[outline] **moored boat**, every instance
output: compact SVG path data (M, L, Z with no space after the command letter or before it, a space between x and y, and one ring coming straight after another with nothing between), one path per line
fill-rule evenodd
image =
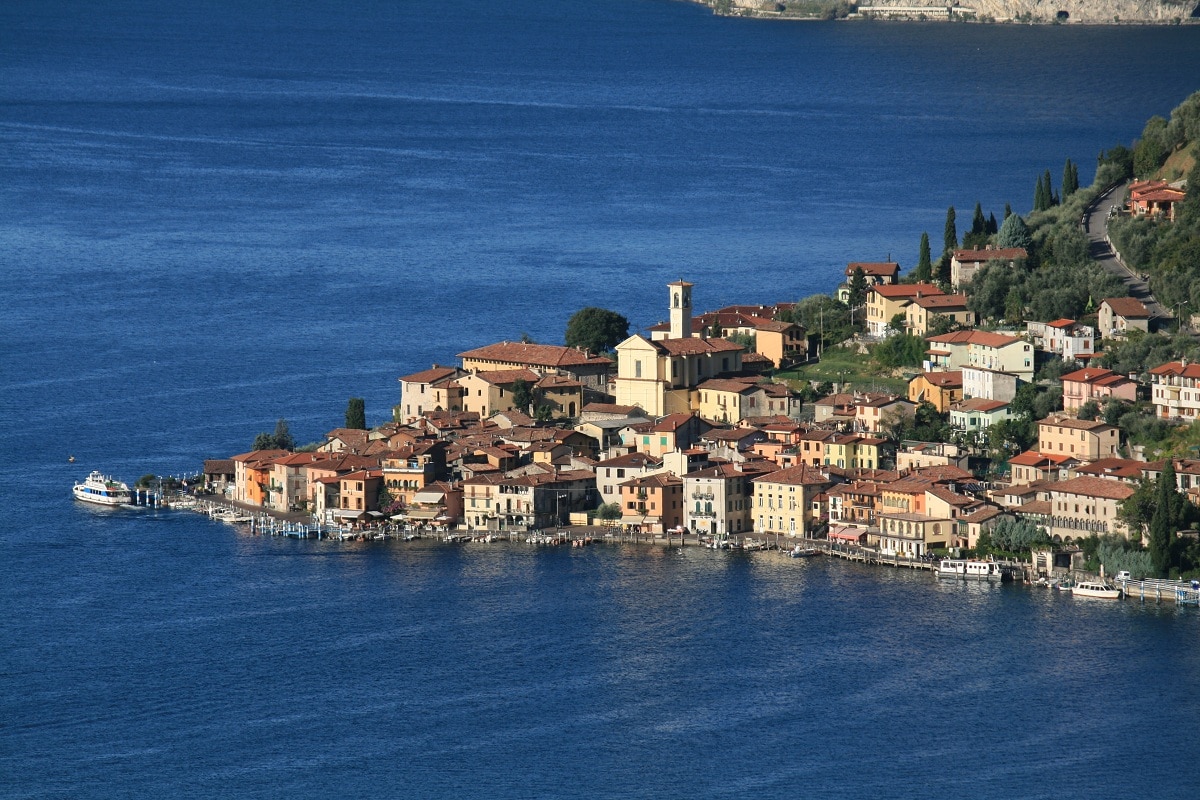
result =
M1081 581L1070 589L1073 596L1078 596L1102 599L1118 599L1121 595L1121 590L1114 587L1103 581Z
M98 471L92 471L84 482L75 482L73 489L73 494L76 499L95 504L112 507L131 504L132 496L127 484L104 475Z
M989 561L983 561L960 559L942 559L936 571L939 578L973 580L1002 581L1004 576L999 564Z
M789 557L796 558L805 558L815 556L819 551L814 547L808 546L804 546L800 544L796 544L788 553Z

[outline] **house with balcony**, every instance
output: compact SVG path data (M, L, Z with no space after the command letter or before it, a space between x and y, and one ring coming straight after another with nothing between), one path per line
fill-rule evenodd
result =
M1151 312L1141 301L1131 297L1119 297L1103 299L1098 307L1098 325L1100 337L1113 339L1124 338L1130 330L1140 330L1148 333L1151 328Z
M1037 484L1067 479L1072 469L1083 462L1077 457L1072 455L1045 453L1035 450L1029 450L1010 458L1007 462L1010 468L1010 481L1013 486Z
M961 371L938 371L922 373L914 377L908 384L908 399L915 404L930 402L940 414L948 412L952 405L963 399L963 383Z
M850 294L850 284L856 271L862 271L867 288L882 284L893 285L899 282L900 265L896 262L888 262L850 262L846 267L844 273L844 279L837 289L837 298L844 303L848 303Z
M748 533L751 529L753 489L752 479L775 470L774 464L750 464L723 462L683 475L685 500L685 526L703 535L721 537L729 535Z
M1120 430L1099 420L1089 421L1076 419L1064 414L1054 414L1038 423L1038 451L1043 454L1073 457L1084 463L1117 456L1120 444Z
M791 536L808 536L814 525L820 521L821 512L819 506L814 514L814 498L821 492L833 485L833 481L828 474L809 466L801 464L790 468L768 473L753 479L753 510L754 530L763 533L773 533Z
M594 467L597 489L604 504L622 503L621 485L631 480L666 471L662 459L643 452L632 452L627 454L597 462Z
M955 327L970 328L977 324L978 318L976 313L967 307L967 296L962 294L951 294L919 297L912 300L906 309L906 327L909 334L924 337L938 324L939 320L945 320Z
M889 335L889 325L898 314L906 319L906 309L913 301L921 298L946 294L939 287L930 283L918 283L916 284L877 284L868 289L866 307L866 325L868 335L879 339Z
M956 403L950 407L950 423L953 428L968 434L984 432L994 424L1011 419L1010 404L1006 401L971 398Z
M1097 367L1087 367L1060 376L1063 392L1063 406L1066 413L1077 414L1080 408L1090 401L1094 401L1101 407L1114 397L1131 403L1136 401L1137 391L1137 383L1123 375L1115 374L1110 370Z
M920 513L899 512L897 513L879 513L878 518L878 545L881 555L896 555L909 558L922 558L934 548L948 548L957 531L957 523L952 519L928 516Z
M1038 349L1057 356L1065 361L1086 361L1095 355L1095 331L1091 326L1083 325L1074 320L1062 318L1049 322L1026 322L1027 333Z
M1176 208L1186 197L1185 191L1162 180L1143 180L1132 183L1129 188L1129 197L1126 208L1132 216L1156 217L1174 221Z
M269 502L275 460L290 455L290 451L279 449L253 451L233 456L234 476L232 499L257 506L267 506Z
M924 369L928 371L961 369L965 367L976 367L1014 375L1022 380L1031 381L1035 370L1033 348L1030 342L1015 336L980 330L964 330L929 337Z
M623 524L647 533L665 534L682 530L684 523L684 481L678 477L664 472L632 478L619 486Z
M1164 419L1178 419L1191 422L1196 419L1200 404L1200 365L1190 363L1185 359L1160 365L1150 370L1151 388L1151 399L1157 416Z

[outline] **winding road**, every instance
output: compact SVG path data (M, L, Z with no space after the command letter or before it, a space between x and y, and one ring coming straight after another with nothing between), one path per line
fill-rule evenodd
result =
M1114 209L1122 208L1125 194L1129 184L1125 183L1112 187L1098 197L1086 210L1081 222L1083 230L1089 241L1089 256L1128 286L1129 295L1144 303L1151 315L1151 329L1158 327L1165 321L1173 321L1174 317L1164 309L1152 293L1146 281L1124 264L1114 250L1107 236L1108 222Z

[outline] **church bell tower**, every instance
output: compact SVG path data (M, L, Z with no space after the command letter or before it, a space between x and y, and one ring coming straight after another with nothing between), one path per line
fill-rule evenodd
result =
M692 303L691 292L693 284L681 280L668 285L670 297L669 338L673 339L692 338Z

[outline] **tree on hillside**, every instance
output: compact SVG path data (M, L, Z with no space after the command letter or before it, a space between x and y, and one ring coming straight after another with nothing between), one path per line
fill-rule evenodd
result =
M944 253L952 251L958 247L958 240L956 224L956 215L954 207L950 206L947 212L944 230Z
M1002 248L1024 248L1028 251L1032 244L1032 234L1021 215L1013 214L1006 218L1001 226L997 235L997 245Z
M1060 197L1054 192L1051 177L1050 170L1046 168L1044 175L1044 181L1047 194L1049 201L1049 207L1057 206L1060 202Z
M615 312L595 307L587 307L575 313L568 322L565 335L565 342L568 347L580 348L591 353L599 353L608 351L627 338L629 323L625 317Z
M295 443L290 433L287 421L282 418L277 421L274 433L261 433L257 435L252 446L252 450L271 450L276 449L291 450L295 449Z
M983 214L981 204L977 201L973 214L971 230L971 234L986 233L986 219Z
M932 277L932 270L930 246L928 232L923 232L921 236L918 263L914 271L913 276L917 282L929 282Z
M1167 129L1168 125L1167 121L1160 116L1153 116L1147 123L1143 131L1142 137L1135 143L1133 150L1133 170L1136 177L1143 178L1150 178L1165 161L1171 150Z
M1038 212L1046 210L1049 206L1047 191L1041 175L1039 175L1037 179L1035 190L1033 206L1033 211Z
M985 228L985 232L989 235L995 235L998 231L999 226L994 214L994 213L989 212L988 219Z
M1006 203L1004 213L1004 221L1006 221L1013 213L1010 203Z
M849 282L848 293L848 304L851 310L861 307L866 302L867 288L867 284L864 270L860 267L856 267L853 272Z
M1065 163L1061 186L1062 196L1064 200L1069 197L1077 191L1079 187L1078 180L1078 173L1076 165L1068 158Z
M348 404L345 414L345 427L349 429L360 430L366 430L365 398L350 398Z
M1155 486L1155 507L1149 523L1149 549L1155 568L1161 577L1167 577L1172 563L1172 553L1176 532L1184 517L1184 500L1178 491L1172 459L1167 459Z

